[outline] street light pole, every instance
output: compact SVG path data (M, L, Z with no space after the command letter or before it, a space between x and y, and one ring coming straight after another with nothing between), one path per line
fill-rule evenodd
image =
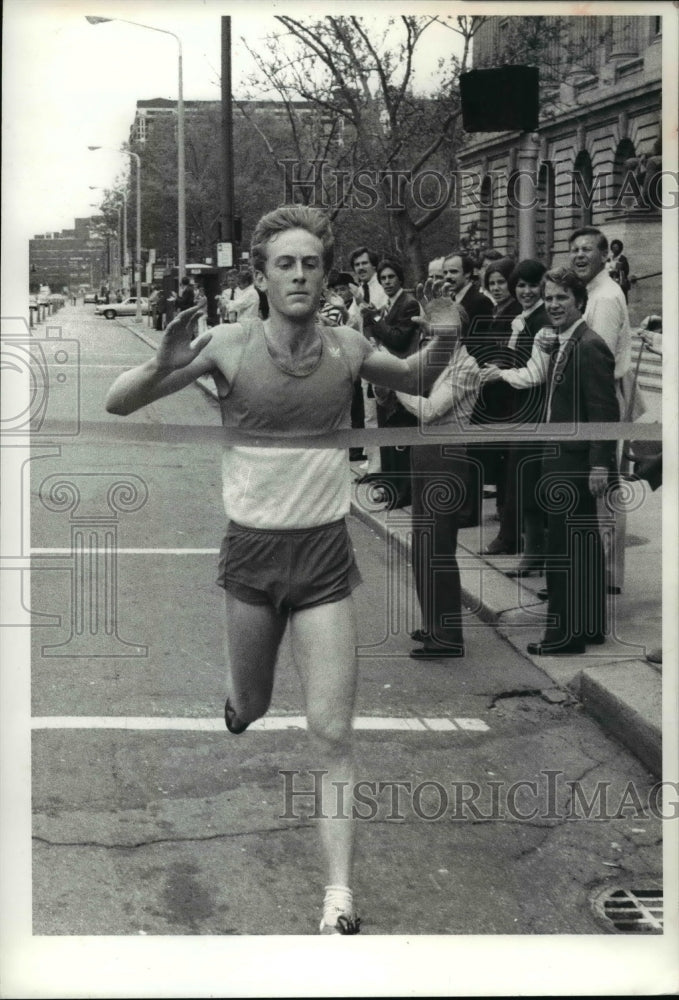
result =
M177 249L178 283L184 277L186 268L186 189L185 166L185 121L183 91L183 60L182 45L180 37L171 31L121 18L113 18L94 16L86 16L86 20L91 24L97 24L115 21L170 35L176 40L178 48L178 89L177 112L177 143L178 147L177 156L177 187L178 209L177 237L178 245Z
M129 150L115 150L135 159L137 168L136 185L136 296L136 313L135 318L137 322L141 322L142 318L141 307L141 185L140 181L141 167L140 155ZM102 149L107 149L111 147L93 146L88 146L89 151L94 151ZM125 229L127 221L127 199L125 195ZM127 255L127 232L125 231L125 251Z

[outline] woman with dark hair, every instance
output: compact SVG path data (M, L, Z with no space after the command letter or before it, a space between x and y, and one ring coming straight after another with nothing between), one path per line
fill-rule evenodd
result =
M511 577L529 576L534 572L541 574L544 566L545 524L544 513L537 503L536 490L541 468L543 446L516 442L510 444L507 449L505 496L499 538L516 542L522 537L522 556L518 568L507 573ZM523 310L512 322L512 333L507 347L514 353L512 368L523 368L531 357L534 339L539 330L550 324L541 295L541 282L547 268L539 260L525 259L519 263L509 279L509 288ZM513 389L513 412L511 418L515 423L535 423L544 419L545 390L544 384L524 389Z
M513 353L508 346L512 332L512 321L521 311L521 307L510 291L509 281L516 264L509 256L489 263L484 275L484 285L494 304L491 315L487 320L480 319L466 341L468 353L475 358L479 366L496 365L501 368L513 367ZM496 498L498 517L502 522L505 493L507 449L505 445L489 443L468 451L482 469L484 482L496 484L497 491ZM504 383L496 382L483 385L471 422L477 424L505 423L512 413L512 389ZM504 538L501 533L484 549L487 554L513 553L517 551L517 538Z

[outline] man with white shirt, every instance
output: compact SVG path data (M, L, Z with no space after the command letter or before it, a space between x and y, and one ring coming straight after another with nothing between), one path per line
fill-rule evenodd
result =
M236 317L235 322L240 322L244 319L251 317L258 317L260 309L260 297L253 283L253 277L251 271L241 271L238 275L238 294L230 305L229 311L236 312Z
M420 328L413 320L421 315L418 301L403 288L404 270L398 261L386 259L379 263L376 274L387 297L387 302L383 309L377 310L372 305L362 304L364 333L380 347L401 358L408 357L419 348ZM411 505L410 447L380 446L381 473L374 478L385 488L381 500L387 502L389 510ZM378 427L396 427L417 426L417 419L400 405L393 391L375 388Z
M352 290L354 297L354 302L349 311L349 320L356 318L360 321L358 327L363 333L363 319L361 305L369 305L377 309L381 309L386 305L387 297L379 282L376 270L380 259L379 254L363 246L354 250L350 257L350 266L354 273L356 280L355 286Z
M376 271L380 256L368 247L362 246L355 249L350 256L350 264L356 279L356 284L351 286L354 300L349 309L348 325L364 333L364 315L370 305L376 309L381 309L386 305L387 297L379 282ZM377 427L376 403L372 386L363 380L361 388L363 396L364 427ZM378 448L365 448L367 459L366 475L372 476L380 471L380 452ZM357 409L357 400L353 404Z
M587 287L587 304L583 317L586 323L602 337L613 354L615 361L615 377L617 383L624 377L631 365L631 331L626 302L620 285L611 278L606 268L608 252L608 241L601 231L593 227L583 227L572 234L569 241L569 248L571 267Z
M625 297L620 285L612 279L606 268L608 253L608 241L604 234L594 227L586 226L573 232L569 241L571 266L587 287L587 306L584 313L585 322L606 342L614 357L616 386L621 417L624 411L624 400L631 364L631 331ZM610 590L616 594L621 591L624 574L624 556L626 515L621 512L604 511L603 506L600 513L605 514L610 525L607 541L607 581Z

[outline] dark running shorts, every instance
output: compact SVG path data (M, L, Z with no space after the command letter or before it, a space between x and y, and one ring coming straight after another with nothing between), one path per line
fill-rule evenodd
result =
M244 603L259 605L271 604L278 612L294 611L343 600L361 581L345 520L307 529L273 530L251 528L230 522L220 550L217 583Z

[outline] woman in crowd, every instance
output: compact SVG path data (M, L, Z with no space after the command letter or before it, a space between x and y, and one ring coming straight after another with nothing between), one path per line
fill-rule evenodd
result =
M545 526L544 511L537 505L536 490L541 468L543 446L518 442L508 445L505 472L504 500L499 536L516 546L517 540L523 536L522 555L518 568L508 572L507 576L529 576L533 573L542 573L544 564ZM509 279L509 288L523 311L512 320L512 333L507 346L512 353L509 367L522 368L529 362L536 333L550 324L541 295L540 285L546 268L540 261L527 259L520 262ZM512 409L509 419L516 423L535 423L544 419L545 390L543 384L530 388L512 390Z
M422 614L422 627L411 634L411 639L423 644L410 651L411 659L423 660L464 656L462 623L460 574L456 558L457 534L470 471L463 444L433 445L417 445L411 449L412 485L412 562L416 591ZM480 375L478 366L459 339L448 364L439 376L427 398L397 392L396 396L405 409L419 418L426 437L426 426L438 431L447 427L458 430L468 427L480 387Z
M510 290L509 281L515 267L514 261L509 256L489 263L484 275L484 285L494 304L491 317L484 321L478 321L466 340L468 352L474 357L480 367L489 364L497 365L501 368L513 367L512 352L507 348L512 332L512 321L522 309ZM473 424L503 423L510 417L512 408L512 391L504 382L495 382L482 387L472 419ZM502 520L505 490L507 446L489 443L473 449L471 453L483 469L483 482L495 484L497 489L496 499L498 519ZM484 548L487 554L513 553L517 551L517 538L504 538L499 535Z
M627 302L630 287L629 272L630 270L628 261L626 257L623 253L623 242L617 239L613 239L610 244L610 255L607 264L607 268L612 277L619 282Z

